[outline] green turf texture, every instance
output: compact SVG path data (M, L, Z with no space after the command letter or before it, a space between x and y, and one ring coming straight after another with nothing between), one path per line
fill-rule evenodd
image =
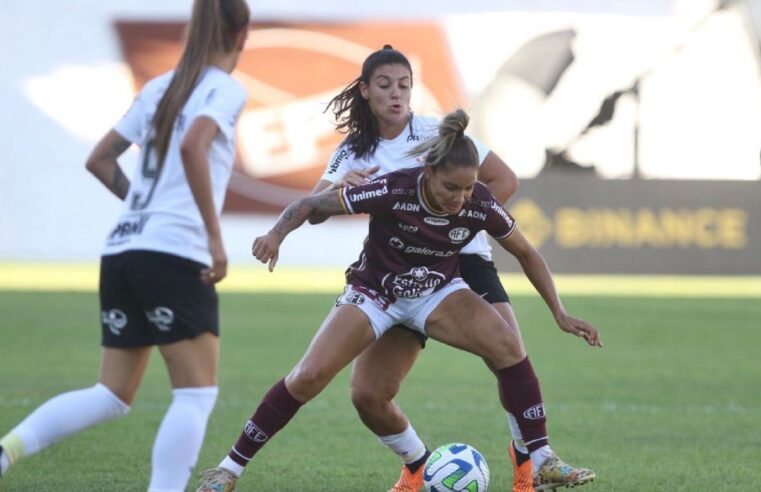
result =
M553 448L568 462L593 468L599 477L580 491L704 491L761 490L761 303L751 299L717 299L564 297L568 311L599 326L606 347L595 350L560 332L537 296L514 296L513 301L532 362L541 380ZM38 405L60 392L90 385L97 380L100 352L97 296L93 293L0 292L0 434L4 434ZM226 294L221 294L222 334L219 399L211 417L198 468L214 467L229 449L265 391L295 365L333 301L332 294ZM239 491L386 491L398 477L400 463L358 420L349 399L349 373L346 369L259 454L239 482ZM152 441L171 396L168 379L159 355L155 352L137 398L128 417L85 431L20 462L0 479L0 491L138 491L147 489ZM491 491L510 490L512 475L507 450L507 425L498 401L495 380L478 358L431 341L403 386L398 400L430 449L455 440L473 445L482 452L491 470ZM196 478L188 488L195 491Z

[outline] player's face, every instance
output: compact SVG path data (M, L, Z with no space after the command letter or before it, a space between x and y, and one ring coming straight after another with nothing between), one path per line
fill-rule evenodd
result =
M363 98L367 100L372 112L382 126L396 128L403 127L407 122L411 93L412 81L411 72L402 64L388 64L377 67L371 75L369 83L361 83L360 90Z
M426 193L438 211L452 215L458 213L472 194L477 178L478 166L445 166L439 169L429 166L424 168Z

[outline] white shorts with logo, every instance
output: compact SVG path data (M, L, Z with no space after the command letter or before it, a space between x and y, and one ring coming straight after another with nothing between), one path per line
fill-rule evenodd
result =
M354 305L367 315L377 339L393 326L402 324L413 330L425 335L425 323L428 317L449 294L458 290L470 288L460 277L451 280L448 284L432 294L417 298L398 298L394 303L389 303L388 299L377 293L361 287L356 287L350 284L346 286L345 291L336 301L336 305Z

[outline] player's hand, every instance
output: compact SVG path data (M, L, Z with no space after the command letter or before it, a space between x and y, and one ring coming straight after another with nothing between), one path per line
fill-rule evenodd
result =
M276 233L270 230L266 235L258 237L254 240L252 247L252 255L263 263L269 262L268 268L270 272L272 272L277 262L279 253L279 248L282 238Z
M602 347L603 345L599 337L599 334L597 329L585 321L574 317L566 313L563 313L556 318L559 327L565 332L584 338L589 345L595 347Z
M212 260L212 266L201 271L202 281L208 285L212 285L219 282L226 277L228 261L223 242L221 237L217 236L215 237L209 236L209 250Z
M364 170L354 170L350 171L340 180L336 182L337 187L358 186L368 183L372 179L372 175L376 173L380 168L380 166L376 165Z

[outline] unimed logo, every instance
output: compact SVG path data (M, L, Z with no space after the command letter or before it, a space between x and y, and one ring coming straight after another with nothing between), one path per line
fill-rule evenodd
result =
M415 77L413 110L422 114L441 115L454 105L464 105L466 101L445 33L438 24L426 22L393 23L385 22L325 24L275 23L252 22L247 42L233 77L240 81L248 91L249 100L240 117L237 136L238 156L225 205L226 211L247 212L273 212L307 194L321 177L344 135L336 132L332 113L324 111L328 102L361 73L361 65L368 55L389 43L406 54L412 64ZM138 90L150 79L174 68L182 49L183 23L130 22L116 22L123 49ZM348 155L339 151L331 165L336 166Z

